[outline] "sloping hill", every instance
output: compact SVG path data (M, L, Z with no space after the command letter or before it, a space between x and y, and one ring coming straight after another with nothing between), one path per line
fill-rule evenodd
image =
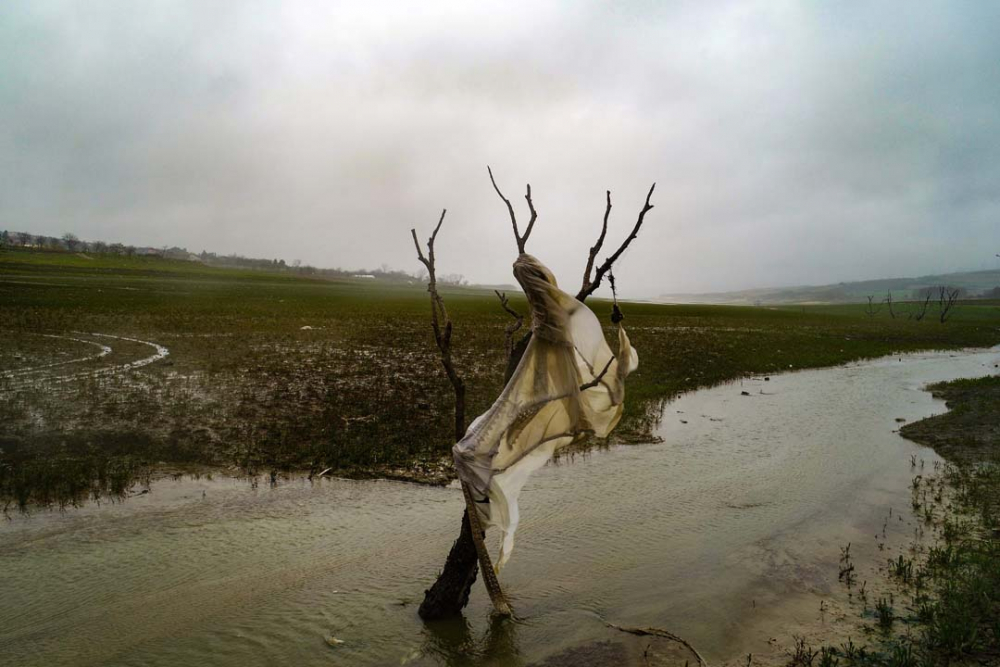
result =
M892 278L842 283L822 286L802 286L752 289L728 292L693 294L667 294L659 296L658 301L670 303L751 304L861 303L869 295L885 296L888 291L892 292L895 300L917 299L922 289L945 285L963 290L963 296L976 297L1000 285L1000 270L987 270L901 278Z

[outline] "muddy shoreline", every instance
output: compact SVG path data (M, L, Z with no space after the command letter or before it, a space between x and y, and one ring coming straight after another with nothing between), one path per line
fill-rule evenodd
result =
M901 435L915 442L931 447L943 457L956 463L976 462L1000 454L1000 374L981 378L933 384L927 388L935 398L945 401L948 409L946 413L905 425L901 428Z

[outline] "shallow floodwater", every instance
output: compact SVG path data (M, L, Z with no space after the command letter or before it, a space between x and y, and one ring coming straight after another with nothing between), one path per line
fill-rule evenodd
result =
M994 373L1000 351L987 352L919 355L748 381L689 394L667 405L660 430L662 444L618 447L550 464L533 477L521 496L522 522L512 560L501 577L519 619L490 626L488 598L478 581L464 620L426 626L415 614L423 589L431 584L458 530L463 504L460 491L391 482L333 480L281 482L276 488L227 479L163 481L123 503L21 515L0 523L0 665L250 665L527 664L608 633L603 623L666 628L693 643L709 661L734 659L814 614L822 595L838 593L837 564L841 546L853 540L855 557L875 559L873 535L882 530L888 507L909 518L910 454L932 466L936 455L895 435L897 417L910 421L945 410L921 389L927 382ZM887 526L900 539L914 530L907 521Z

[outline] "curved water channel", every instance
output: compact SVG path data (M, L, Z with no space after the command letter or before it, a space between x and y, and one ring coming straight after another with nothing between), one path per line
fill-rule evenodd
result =
M460 490L383 481L293 480L272 488L229 479L165 480L123 503L17 516L0 524L0 663L4 665L347 665L532 664L573 646L609 637L605 622L665 628L689 640L712 663L764 650L770 639L817 620L820 599L841 594L836 568L841 546L851 540L857 561L877 562L876 540L909 540L914 530L909 508L910 455L932 466L936 455L897 436L897 418L912 421L945 410L921 388L930 381L989 374L1000 361L1000 347L990 351L922 354L737 383L685 395L665 408L660 444L616 447L548 465L533 477L521 496L522 520L516 551L501 577L519 619L490 625L488 599L478 582L464 620L427 626L415 614L423 589L432 582L456 534L463 505ZM886 525L888 507L899 520Z

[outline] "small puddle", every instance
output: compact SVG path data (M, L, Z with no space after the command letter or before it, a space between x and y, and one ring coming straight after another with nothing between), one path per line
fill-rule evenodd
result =
M533 477L521 496L523 518L514 555L501 577L519 619L490 626L488 598L477 583L464 620L427 626L415 612L457 533L463 505L460 491L390 482L294 479L274 488L228 479L164 480L126 502L14 517L0 525L0 661L5 665L240 665L532 664L568 650L623 655L606 623L664 628L690 641L712 664L765 653L805 624L842 622L819 601L846 595L837 578L840 549L849 541L860 573L885 557L876 544L900 545L913 537L909 490L911 454L930 468L938 459L931 451L899 438L897 418L913 421L945 409L921 389L927 382L989 374L1000 358L997 348L988 352L923 354L732 384L688 394L667 406L661 428L662 444L611 448L547 466Z

